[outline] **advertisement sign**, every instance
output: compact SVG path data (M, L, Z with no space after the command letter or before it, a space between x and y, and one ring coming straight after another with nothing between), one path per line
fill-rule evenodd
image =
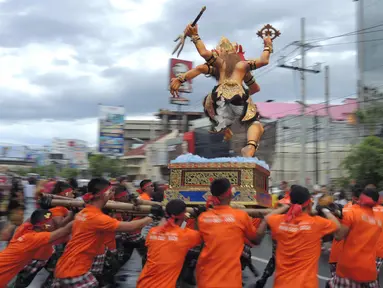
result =
M193 62L185 60L171 58L170 61L170 72L169 82L170 84L171 79L177 77L181 74L185 73L190 70L193 66ZM179 92L184 93L191 93L192 91L192 82L193 81L189 80L185 82L184 82L179 89Z
M117 156L122 156L124 153L124 119L125 111L124 107L118 106L106 106L100 105L99 128L99 152L105 154Z
M21 145L5 144L1 144L0 142L0 160L7 161L17 160L18 161L32 161L31 152L29 148L25 146Z

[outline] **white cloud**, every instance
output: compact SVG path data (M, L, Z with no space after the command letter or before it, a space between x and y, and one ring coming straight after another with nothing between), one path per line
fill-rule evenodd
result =
M49 145L54 137L68 139L78 139L86 141L93 147L97 142L98 123L96 118L89 118L73 121L55 121L51 120L31 121L22 121L15 123L0 123L0 133L2 142L26 144L34 144Z
M2 143L7 143L27 145L35 144L44 145L50 145L53 138L73 139L84 140L92 147L97 145L98 139L98 118L88 118L74 121L57 121L51 120L29 121L22 121L14 123L0 123L0 138ZM152 114L144 114L140 115L133 115L125 117L125 120L159 120Z

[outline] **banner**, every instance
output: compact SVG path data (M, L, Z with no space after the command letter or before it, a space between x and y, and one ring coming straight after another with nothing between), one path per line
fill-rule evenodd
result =
M193 66L193 62L179 59L171 58L170 61L170 71L169 84L171 80L171 79L177 77L181 74L185 73L190 70ZM192 82L193 81L189 80L185 82L184 82L179 89L179 92L184 93L191 93L192 91Z
M11 160L20 161L32 161L31 156L30 150L27 146L12 144L6 144L0 143L0 160L7 161L13 161Z
M117 106L106 106L100 105L99 128L100 133L99 138L99 152L105 154L117 156L122 156L124 153L124 119L125 111L124 107Z

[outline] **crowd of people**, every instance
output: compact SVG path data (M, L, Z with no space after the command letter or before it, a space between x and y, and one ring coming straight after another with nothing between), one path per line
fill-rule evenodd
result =
M219 287L226 288L242 287L242 271L248 267L259 278L253 287L264 287L269 277L275 272L274 287L319 287L317 275L322 242L325 237L333 237L329 265L332 275L326 286L333 288L340 287L379 287L378 275L383 258L383 237L382 232L383 208L380 204L379 194L373 185L354 187L351 202L336 203L322 194L316 201L307 188L297 185L285 189L284 197L279 200L279 205L270 212L261 213L257 218L251 218L246 211L230 207L234 188L227 178L213 180L210 189L211 195L204 206L195 207L192 214L186 212L186 204L181 200L168 201L164 210L160 204L164 199L163 192L150 180L142 180L137 194L127 190L123 177L114 184L103 178L94 178L89 182L86 190L78 193L74 183L69 181L47 182L40 186L39 206L26 221L3 231L2 238L8 241L8 245L0 254L0 287L27 287L41 269L45 268L50 274L42 287L116 287L115 276L119 270L131 257L133 251L137 250L142 259L142 270L136 284L137 288L156 287L181 287L185 283L203 288ZM263 274L259 276L251 261L251 247L260 244L268 227L274 244L272 256ZM140 216L104 208L109 200L136 203L138 199L155 202L147 216ZM51 194L70 199L81 199L86 204L83 209L52 205L51 198L43 194Z

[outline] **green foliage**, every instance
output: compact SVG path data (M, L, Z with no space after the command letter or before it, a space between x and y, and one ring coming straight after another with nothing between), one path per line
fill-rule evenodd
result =
M60 171L60 176L66 179L72 178L76 178L80 173L81 172L77 169L71 168L65 168Z
M374 135L376 127L376 125L382 122L383 116L383 104L381 103L374 103L374 105L372 105L365 109L360 109L355 112L357 118L359 123L366 126L370 133L370 135Z
M341 188L346 189L350 186L350 179L347 177L341 177L336 179L335 178L335 182L334 180L336 187L337 187Z
M349 155L344 159L343 166L348 172L350 178L355 180L362 185L373 184L377 185L379 188L383 188L383 142L380 138L373 136L369 136L364 139L362 143L357 146L353 148Z
M89 159L90 170L93 177L103 177L107 176L112 177L116 177L120 176L124 174L124 169L121 160L108 157L104 155L92 155Z

